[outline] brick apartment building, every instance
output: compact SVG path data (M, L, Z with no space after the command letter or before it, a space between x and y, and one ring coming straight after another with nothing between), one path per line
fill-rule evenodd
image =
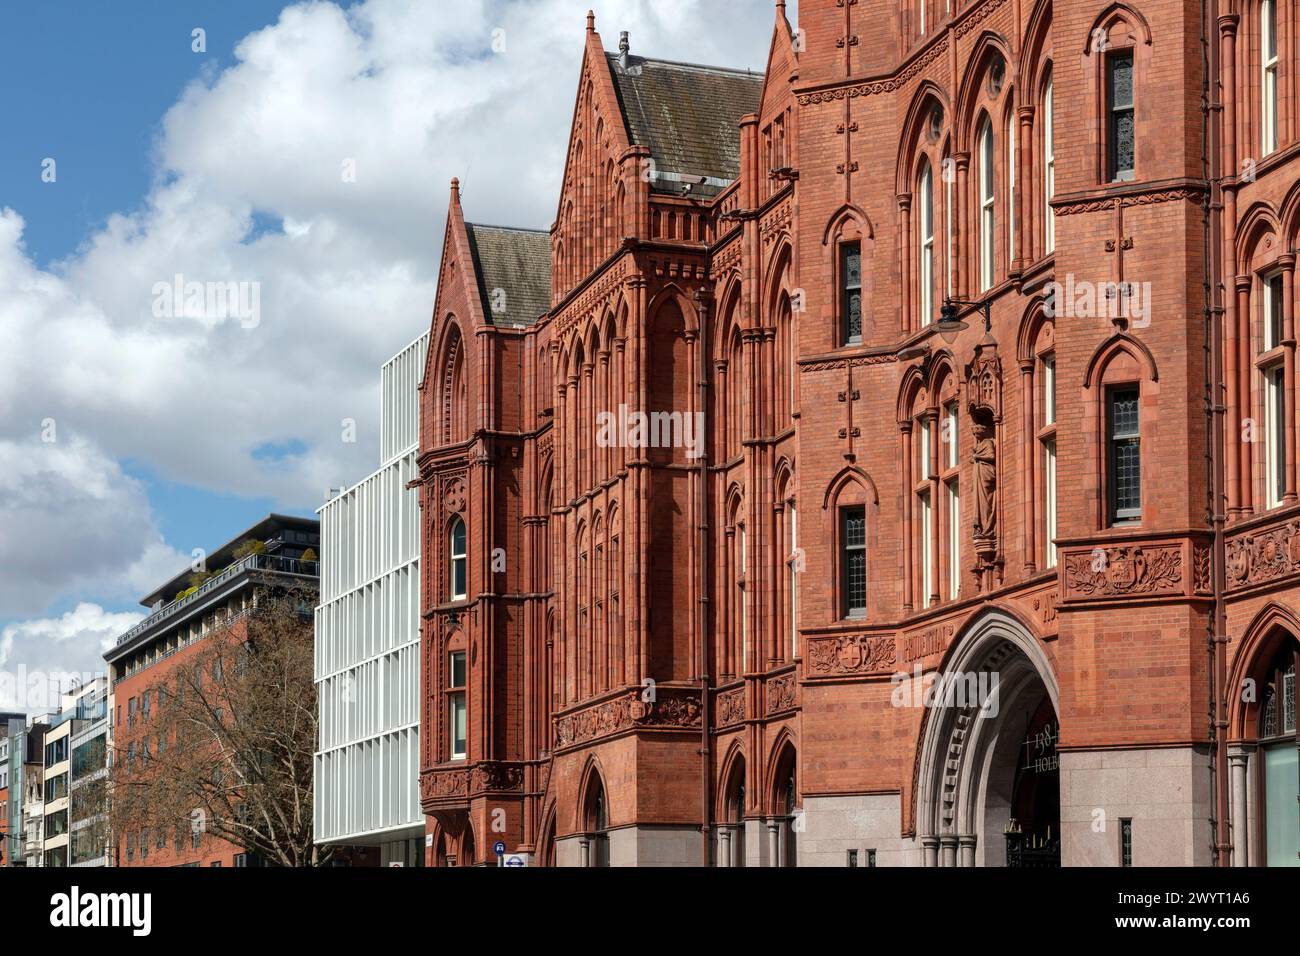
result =
M424 541L421 795L434 865L490 862L495 841L544 865L1296 865L1300 841L1294 677L1300 627L1300 523L1295 372L1296 250L1300 237L1300 114L1297 5L1273 1L801 0L796 31L780 1L763 75L643 58L626 36L608 53L589 14L562 188L549 233L465 223L454 180L423 388L419 467Z
M196 584L191 568L179 573L140 601L153 612L122 635L106 654L110 695L108 705L109 745L113 762L126 761L128 767L143 766L160 747L175 746L150 722L167 691L175 692L175 670L198 653L209 636L226 629L240 635L246 625L246 615L266 592L295 589L307 592L313 605L318 591L319 521L272 514L205 556L209 578ZM242 849L185 820L165 829L114 834L116 845L110 849L113 866L197 866L220 867L257 865Z

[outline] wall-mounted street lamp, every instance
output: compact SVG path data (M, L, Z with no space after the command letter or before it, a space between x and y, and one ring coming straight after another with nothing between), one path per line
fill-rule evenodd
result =
M959 332L970 326L958 317L961 308L979 308L983 315L986 338L991 338L991 300L987 299L976 301L962 300L946 297L940 311L940 317L935 327L947 342L951 343Z

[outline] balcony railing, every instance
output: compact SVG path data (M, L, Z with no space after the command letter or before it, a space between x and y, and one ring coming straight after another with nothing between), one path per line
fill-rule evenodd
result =
M118 638L116 642L119 646L176 615L190 605L200 601L231 580L249 570L263 570L314 578L319 576L319 562L271 554L250 554L232 563L201 584L194 593L175 600L151 614Z

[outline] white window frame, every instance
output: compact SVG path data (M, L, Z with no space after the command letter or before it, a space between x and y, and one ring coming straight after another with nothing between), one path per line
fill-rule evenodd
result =
M1278 149L1278 49L1276 0L1262 0L1260 7L1261 106L1262 154L1267 155Z
M922 569L922 606L928 608L932 605L933 582L932 576L933 548L932 533L933 511L930 490L919 492L919 509L921 513L921 531L922 543L921 547Z
M946 484L949 530L948 542L949 554L949 598L955 600L960 596L961 570L960 562L961 548L961 514L959 484L959 479L953 479Z
M979 234L980 278L980 292L988 291L993 285L995 269L994 251L995 221L994 139L991 120L985 117L978 138L978 149L980 160L980 230Z
M1043 442L1044 456L1044 476L1045 506L1044 510L1045 540L1045 567L1050 568L1057 566L1057 548L1055 542L1058 532L1057 448L1055 435Z
M1285 432L1284 413L1285 378L1283 365L1278 363L1263 369L1265 384L1265 420L1266 470L1265 479L1267 508L1274 508L1282 503L1285 493L1285 476L1280 473L1285 464L1284 436Z
M1009 271L1015 256L1016 248L1017 215L1016 204L1017 200L1016 183L1016 115L1014 110L1009 110L1007 124L1007 145L1008 167L1007 172L1008 194L1008 245L1006 256Z
M929 161L925 159L920 178L919 245L921 294L920 299L920 324L923 328L931 323L934 311L934 231L933 176Z
M1055 183L1054 138L1054 97L1053 78L1049 74L1045 86L1043 109L1044 117L1043 137L1044 149L1044 225L1045 253L1053 253L1055 245L1055 229L1054 218L1051 202L1054 197Z
M448 688L460 687L448 694L448 707L449 733L448 746L451 759L462 760L466 758L468 746L468 733L467 690L465 683L457 685L454 681L457 657L461 658L461 669L467 668L467 654L465 650L457 650L448 652ZM463 729L463 735L458 739L458 715ZM467 684L468 676L467 669L464 676Z
M466 599L468 588L468 569L467 562L468 540L467 527L463 517L457 516L448 531L449 572L450 576L448 587L451 599L454 601ZM464 536L463 550L457 552L455 543L457 527L463 530ZM457 591L457 568L464 570L461 576L464 585L463 590Z

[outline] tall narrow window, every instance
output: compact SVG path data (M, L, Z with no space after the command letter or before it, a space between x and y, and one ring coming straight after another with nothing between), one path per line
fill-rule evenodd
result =
M1266 351L1276 348L1282 344L1283 332L1283 317L1284 295L1283 275L1279 272L1264 280L1263 286L1264 296L1264 346Z
M1266 506L1271 508L1280 504L1285 496L1287 461L1285 435L1286 420L1285 403L1284 366L1274 351L1282 346L1284 293L1282 273L1278 273L1263 279L1263 306L1262 325L1264 353L1268 356L1259 366L1264 377L1266 471L1265 478Z
M1128 50L1112 53L1106 60L1108 126L1108 173L1110 181L1132 181L1135 175L1135 135L1133 53Z
M1046 82L1043 101L1044 187L1044 227L1045 253L1051 253L1054 249L1055 233L1053 212L1051 202L1054 196L1055 182L1054 155L1054 115L1053 82L1050 74Z
M961 567L961 521L958 439L959 402L951 401L944 405L944 420L942 428L942 472L941 479L944 487L947 528L947 566L948 570L947 591L949 599L956 600L960 595Z
M737 535L739 559L738 573L737 577L739 590L737 598L740 609L740 630L739 634L741 646L742 673L748 673L747 596L745 586L745 577L747 569L747 540L745 527L742 522L737 528Z
M1125 387L1112 390L1109 403L1109 433L1110 455L1111 521L1116 522L1135 521L1141 519L1141 473L1139 392L1137 388Z
M920 524L921 544L920 552L921 558L921 578L923 607L929 607L932 603L933 581L932 573L933 551L932 533L933 529L933 518L930 491L920 492L918 499L921 520Z
M934 311L934 215L932 171L928 160L923 163L919 184L920 206L919 256L920 296L920 327L930 324Z
M1009 267L1015 256L1017 223L1016 158L1016 115L1014 110L1009 110L1006 129L1007 153L1007 177L1008 195L1007 199L1008 241L1005 258Z
M1057 551L1055 543L1058 531L1057 449L1056 426L1056 372L1054 355L1047 355L1042 358L1043 394L1043 412L1044 428L1042 434L1044 477L1044 567L1055 567L1057 562Z
M1278 56L1276 0L1262 0L1260 8L1260 42L1262 73L1261 81L1262 149L1265 156L1278 148Z
M961 567L960 561L961 547L961 532L960 501L958 480L954 478L945 484L947 498L949 534L948 549L948 560L949 578L948 582L949 598L955 600L960 596Z
M453 651L448 656L449 745L451 759L465 759L467 752L466 664L466 651Z
M842 331L843 344L848 345L862 343L861 244L855 241L842 244L840 248L841 260L840 265L841 287Z
M787 561L790 626L790 660L794 660L798 653L797 629L798 625L798 576L801 560L797 539L797 512L792 500L787 506L788 512L790 551Z
M995 191L994 162L994 137L991 123L986 119L981 128L979 136L980 177L980 289L985 292L994 284Z
M955 248L953 221L954 211L954 182L955 178L951 165L952 161L950 156L945 155L942 164L945 200L945 235L946 249L945 272L945 287L947 296L952 297L954 293L954 282Z
M1284 382L1284 367L1275 366L1265 371L1266 391L1266 431L1268 507L1274 507L1282 502L1285 492L1286 458L1284 436L1285 425Z
M841 537L842 543L841 568L843 599L843 617L848 618L863 617L866 613L866 589L867 571L866 560L865 507L859 506L844 508L841 513Z
M927 0L919 0L919 10L920 34L924 36L927 29Z
M450 588L452 600L464 600L467 595L467 546L465 522L458 516L453 522L449 536Z

